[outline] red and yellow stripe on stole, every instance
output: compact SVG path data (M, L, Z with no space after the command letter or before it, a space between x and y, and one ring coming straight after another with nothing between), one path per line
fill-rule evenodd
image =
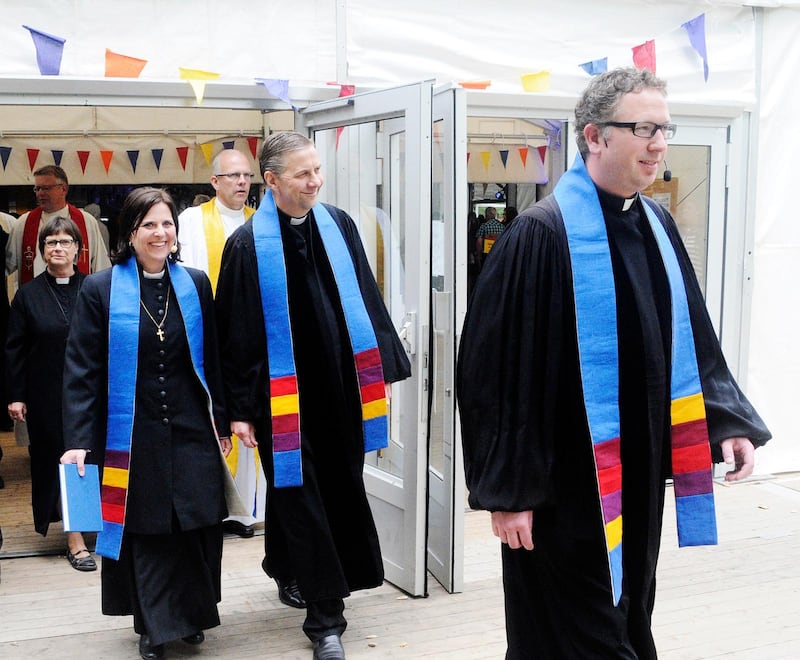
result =
M125 468L106 465L103 470L103 477L101 491L101 502L102 518L104 522L124 525L127 491L129 480L129 470Z
M270 401L272 422L273 452L278 452L296 450L300 447L299 404L298 387L296 374L270 379Z
M354 356L360 390L362 407L362 419L365 421L388 415L388 410L380 352L377 347L361 352Z
M702 392L674 400L671 405L672 439L672 467L676 497L680 497L703 494L711 492L713 485L711 474L711 456L703 394Z
M620 547L622 539L622 469L620 453L620 437L594 444L594 450L599 490L607 545L607 549L610 555Z

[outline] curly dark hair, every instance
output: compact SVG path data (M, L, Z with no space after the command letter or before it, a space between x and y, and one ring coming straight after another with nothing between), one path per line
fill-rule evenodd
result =
M144 217L156 203L165 203L169 208L178 234L178 215L175 203L171 196L166 190L152 187L141 187L131 191L126 198L118 216L118 225L119 231L117 245L111 256L112 263L117 264L129 260L134 254L130 241L131 236L139 227ZM168 259L173 262L180 260L180 244L178 241L176 253L169 255Z

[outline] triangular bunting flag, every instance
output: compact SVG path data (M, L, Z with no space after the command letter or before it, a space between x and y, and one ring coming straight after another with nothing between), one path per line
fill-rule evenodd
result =
M101 150L100 152L106 173L108 174L111 162L114 154L113 150Z
M62 150L58 150L53 149L51 151L54 161L55 166L60 166L64 151Z
M140 59L115 53L108 49L105 50L105 77L114 77L137 78L140 76L142 70L147 63L147 60Z
M36 50L37 63L41 75L59 75L64 44L66 39L46 33L30 27L24 24L23 27L30 31Z
M258 136L251 136L247 138L247 142L251 152L253 158L257 158Z
M298 110L291 101L288 94L288 79L274 79L256 78L255 80L258 84L262 84L270 95L271 95L282 100L288 104L295 110Z
M481 151L480 153L483 164L485 169L488 171L491 153L488 151Z
M525 92L548 92L550 88L550 71L540 71L538 72L525 74L521 76L522 85Z
M526 167L528 152L529 148L527 146L525 147L519 148L519 154L524 168L525 167Z
M709 69L707 56L704 13L681 25L687 30L690 42L695 51L699 54L703 61L704 71L704 78L706 82L708 81Z
M234 149L235 144L235 140L232 140L228 141L222 141L223 149Z
M40 151L39 149L27 148L27 153L29 165L31 172L33 172Z
M579 66L590 75L594 76L606 72L608 67L608 57L603 57L605 58L598 59L580 64Z
M140 151L138 150L127 150L127 154L134 174L136 173L137 164Z
M164 150L160 148L155 148L150 150L155 164L158 172L160 170L160 166Z
M211 165L212 156L212 152L214 145L213 143L204 143L199 145L200 147L205 159L207 165Z
M179 147L175 147L181 164L184 171L185 171L186 167L188 151L188 146L183 146Z
M219 78L220 74L216 73L179 67L180 78L189 82L195 94L198 105L201 105L203 100L206 82L211 80L215 80Z
M500 157L504 168L506 167L507 160L508 158L509 150L505 149L507 150L499 150Z
M81 165L82 171L85 174L86 167L90 153L89 151L77 151L78 158Z
M2 166L5 171L7 164L12 148L5 146L0 146L0 158L2 161Z
M633 61L635 66L640 69L648 69L654 74L656 74L656 65L655 40L649 40L642 44L633 48Z
M355 94L355 85L347 84L340 84L340 91L338 97L340 98L350 96ZM336 138L336 143L335 148L337 152L339 147L340 138L345 127L337 127ZM327 83L330 84L339 84L337 83Z
M470 156L471 156L471 152L467 152L467 164L469 164Z
M547 151L547 146L540 146L536 148L538 152L542 163L543 166L544 164Z

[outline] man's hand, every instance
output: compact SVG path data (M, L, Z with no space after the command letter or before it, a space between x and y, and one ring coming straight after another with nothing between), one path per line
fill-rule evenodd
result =
M251 422L243 421L232 421L230 430L232 434L238 436L244 446L251 448L255 448L258 444L255 437L254 428L253 424Z
M733 470L726 473L725 480L730 482L744 479L752 474L754 467L754 455L755 449L751 441L745 437L734 437L721 441L722 456L725 463L734 466Z
M85 458L87 454L87 451L83 449L71 449L64 452L60 460L60 464L66 464L75 463L78 467L78 472L80 476L85 476Z
M219 440L223 455L226 457L229 455L232 449L232 442L230 437L220 437Z
M533 550L532 530L533 510L519 512L506 512L498 511L492 512L492 527L494 535L498 537L502 543L506 543L512 549L523 547L528 550Z

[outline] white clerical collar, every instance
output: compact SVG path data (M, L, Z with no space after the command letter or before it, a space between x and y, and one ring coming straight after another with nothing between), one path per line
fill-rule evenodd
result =
M65 284L69 284L70 282L71 277L55 277L55 283L61 285Z
M633 205L638 197L638 193L630 198L624 199L622 209L623 212L628 211Z
M301 225L307 220L308 214L304 216L299 218L290 217L290 224L294 226L298 226Z
M142 274L145 279L150 279L154 280L158 279L162 279L165 275L166 269L162 269L159 273L149 273L143 270L142 269Z
M228 207L220 201L219 197L215 197L216 206L222 215L238 217L244 215L244 207L238 210L235 210Z

